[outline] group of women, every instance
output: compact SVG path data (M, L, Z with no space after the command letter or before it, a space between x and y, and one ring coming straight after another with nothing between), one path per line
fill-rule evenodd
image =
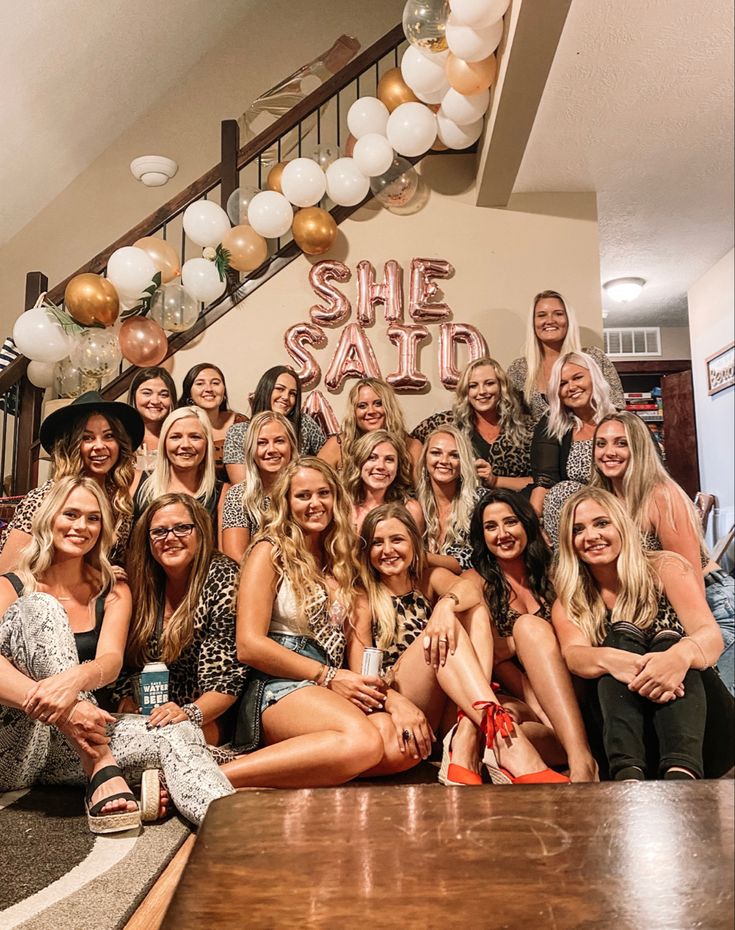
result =
M397 398L388 384L368 377L354 382L340 434L327 438L301 407L301 388L294 370L278 365L262 375L251 398L251 418L230 409L223 372L212 364L197 365L185 377L180 402L170 374L159 368L136 371L127 404L108 402L91 392L45 418L39 438L51 457L52 478L24 497L3 536L0 562L0 788L87 779L86 805L92 831L119 831L160 816L170 803L198 823L212 800L243 786L312 787L401 772L429 757L437 737L444 741L439 780L449 785L595 781L600 767L613 778L695 778L722 773L733 761L706 748L732 720L732 701L715 670L726 634L732 690L732 579L709 559L691 503L664 470L645 424L623 411L621 383L600 350L582 348L571 310L557 292L545 291L533 301L526 354L506 371L493 358L476 359L462 373L453 410L434 414L409 434ZM139 671L149 662L164 662L169 671L169 700L141 717ZM380 671L363 672L365 649L380 650ZM140 803L128 786L141 779ZM583 694L580 678L597 684Z

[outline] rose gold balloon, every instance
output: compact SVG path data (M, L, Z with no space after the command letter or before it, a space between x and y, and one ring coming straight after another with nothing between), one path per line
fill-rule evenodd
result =
M282 194L281 177L287 161L283 161L276 164L269 172L266 181L266 187L268 190L275 191Z
M136 315L125 320L120 328L119 337L120 348L123 355L131 364L141 367L147 367L159 365L166 355L168 350L168 340L164 331L158 324L147 318Z
M237 271L250 272L261 266L268 256L268 246L267 241L248 225L238 225L230 229L224 234L221 242L222 248L229 252L229 265Z
M395 67L386 72L380 79L377 86L377 96L391 112L404 102L419 102L414 93L403 79L400 67Z
M497 72L497 60L494 53L481 61L473 62L466 62L450 53L445 66L447 79L451 87L459 93L468 96L477 94L491 86L495 79Z
M486 341L480 332L473 325L462 323L442 323L440 327L439 344L439 372L442 383L448 390L455 390L462 372L456 361L456 349L459 344L466 344L468 351L468 358L466 364L490 354Z
M328 282L332 280L344 283L350 280L351 273L348 267L342 262L334 260L323 260L314 264L309 272L309 282L315 293L325 302L326 306L318 304L311 306L309 311L312 322L316 324L341 325L349 318L351 311L351 304L347 297Z
M435 301L440 290L432 278L450 278L454 272L453 266L448 261L416 258L411 261L409 311L413 320L434 322L447 319L451 311L447 303Z
M428 379L418 368L417 363L418 347L420 343L429 338L429 333L426 327L419 325L405 325L393 324L387 328L388 339L398 348L399 367L397 371L387 375L386 380L394 389L409 392L421 391L428 384Z
M389 323L403 320L403 299L402 268L396 260L386 261L384 268L384 282L379 284L375 280L375 269L369 261L364 260L358 263L357 270L358 287L357 318L361 325L373 325L375 321L375 304L382 304L384 308L385 320Z
M314 206L301 209L295 214L292 225L292 232L294 240L306 255L316 255L323 254L329 250L335 242L337 234L337 224L329 212Z
M163 284L168 283L180 275L181 269L179 258L175 250L171 244L160 238L151 236L142 238L133 243L134 247L140 248L148 254L157 269L161 274L161 280Z
M382 379L375 354L369 339L362 326L356 323L350 323L343 329L338 343L324 379L327 387L332 391L337 391L345 379L352 378L372 377Z
M304 345L311 345L317 348L324 348L327 344L327 338L320 326L304 322L291 326L284 335L284 345L288 353L298 366L297 375L303 388L311 387L318 382L321 376L321 368L311 354Z
M97 323L107 327L116 321L119 311L119 299L116 289L110 281L93 273L83 273L72 278L66 286L64 297L64 303L69 314L79 323L86 327Z
M328 436L337 435L340 431L339 423L329 403L319 390L310 393L306 398L302 406L302 412L307 413L318 421Z
M345 140L344 147L344 152L346 157L352 157L357 140L350 132Z

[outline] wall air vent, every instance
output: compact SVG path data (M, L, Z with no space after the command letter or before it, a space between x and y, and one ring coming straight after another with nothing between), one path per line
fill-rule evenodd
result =
M629 327L627 328L607 328L603 329L604 347L605 353L610 356L637 357L661 357L661 351L660 327Z

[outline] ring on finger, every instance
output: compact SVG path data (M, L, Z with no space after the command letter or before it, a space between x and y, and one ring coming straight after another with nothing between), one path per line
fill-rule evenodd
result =
M402 733L402 736L403 742L408 742L411 738L412 734L411 733L408 729L404 729Z

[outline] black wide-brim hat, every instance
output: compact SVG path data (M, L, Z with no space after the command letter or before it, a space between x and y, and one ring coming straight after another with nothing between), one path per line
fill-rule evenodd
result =
M45 418L40 427L39 434L40 443L47 452L51 453L56 440L60 437L71 432L81 420L85 420L94 413L116 418L122 425L129 439L133 452L141 445L145 431L144 422L136 409L127 403L107 401L97 391L88 391L78 396L68 405L54 411Z

